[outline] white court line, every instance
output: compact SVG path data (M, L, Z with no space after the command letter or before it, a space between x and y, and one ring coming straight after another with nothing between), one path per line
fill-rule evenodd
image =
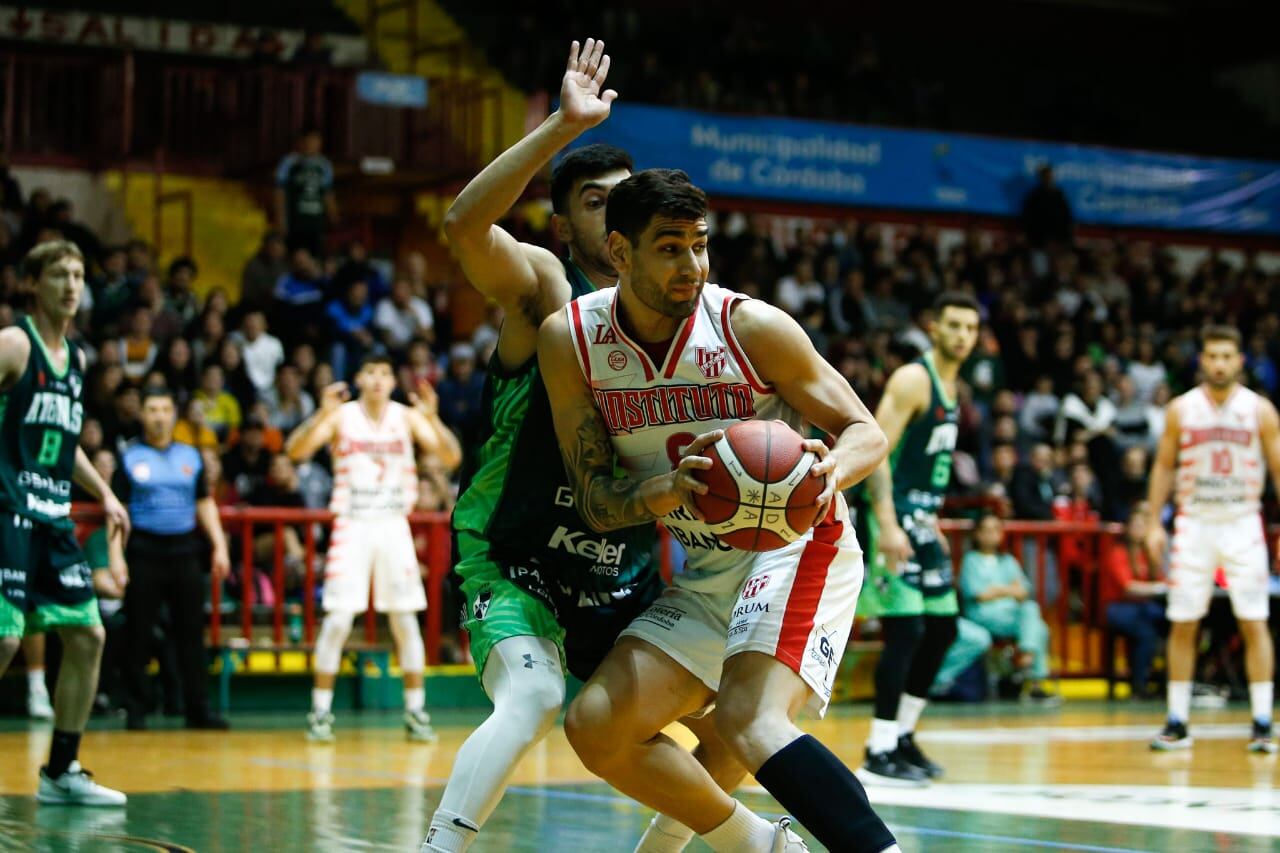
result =
M1048 742L1111 742L1134 741L1148 742L1160 732L1160 723L1139 725L1120 725L1041 727L997 727L974 729L944 729L927 727L918 733L919 740L926 744L992 745L997 744L1034 744ZM1249 739L1250 729L1247 722L1237 723L1216 723L1192 724L1189 731L1196 740L1240 740L1242 744Z

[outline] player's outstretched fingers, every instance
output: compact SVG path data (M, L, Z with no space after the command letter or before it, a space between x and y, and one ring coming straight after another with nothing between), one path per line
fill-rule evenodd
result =
M810 469L810 476L825 478L825 486L821 493L815 498L814 506L824 507L822 515L825 516L825 508L834 496L837 484L835 474L835 458L830 454L830 449L825 442L819 439L805 439L802 444L803 449L816 455L817 459Z
M721 429L716 429L699 435L688 445L682 450L682 454L686 456L699 456L703 450L722 439L725 435L725 431Z

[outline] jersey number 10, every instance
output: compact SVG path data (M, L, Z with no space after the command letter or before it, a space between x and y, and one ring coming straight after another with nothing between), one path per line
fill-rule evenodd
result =
M1233 459L1231 451L1227 449L1213 451L1210 458L1211 474L1224 476L1232 474L1233 465Z

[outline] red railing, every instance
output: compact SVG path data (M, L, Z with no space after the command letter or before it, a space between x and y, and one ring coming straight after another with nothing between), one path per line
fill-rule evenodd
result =
M241 597L238 615L240 641L253 645L310 648L315 640L317 524L332 524L333 514L325 510L275 508L222 507L221 514L226 533L239 536ZM1034 554L1031 565L1024 565L1051 633L1051 654L1058 677L1100 677L1106 670L1104 656L1105 615L1099 611L1102 558L1123 532L1121 525L1092 522L1005 521L1005 549L1022 563L1026 554ZM451 569L451 531L446 513L415 513L409 517L414 532L427 534L418 559L427 566L424 638L430 663L439 663L444 611L444 581ZM284 528L302 524L305 568L302 584L302 636L298 642L289 638L286 622ZM947 519L940 524L950 543L952 559L958 579L972 521ZM209 635L210 645L219 646L230 640L221 609L224 593L220 584L212 584ZM267 625L257 624L255 576L262 571L268 575L274 599ZM274 548L269 566L255 564L254 535L268 528L274 533ZM100 509L91 505L77 505L72 517L86 529L101 523ZM671 555L666 536L662 538L659 561L664 578L671 578ZM374 642L377 624L371 607L365 615L365 640ZM1068 541L1075 540L1075 560L1064 559Z
M257 67L241 62L187 59L126 52L66 52L0 48L0 147L7 156L28 160L87 164L96 167L125 162L149 161L162 149L170 168L241 175L273 167L292 148L301 129L322 127L325 154L343 171L351 171L363 157L390 159L396 172L434 181L472 173L502 146L502 111L497 93L460 76L429 79L426 109L396 108L366 103L356 95L355 70Z

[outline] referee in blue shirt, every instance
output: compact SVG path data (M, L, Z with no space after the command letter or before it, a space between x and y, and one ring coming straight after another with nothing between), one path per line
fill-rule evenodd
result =
M150 706L146 667L150 658L150 643L162 603L169 605L170 635L181 671L187 728L227 729L228 723L209 710L208 677L203 635L204 623L202 565L212 542L211 564L214 583L221 582L229 572L228 549L217 506L206 487L202 457L194 447L173 441L176 418L175 400L169 390L148 390L142 408L143 436L127 446L116 476L115 492L128 507L135 524L125 550L130 578L125 597L125 643L123 667L128 729L146 729L145 715Z

